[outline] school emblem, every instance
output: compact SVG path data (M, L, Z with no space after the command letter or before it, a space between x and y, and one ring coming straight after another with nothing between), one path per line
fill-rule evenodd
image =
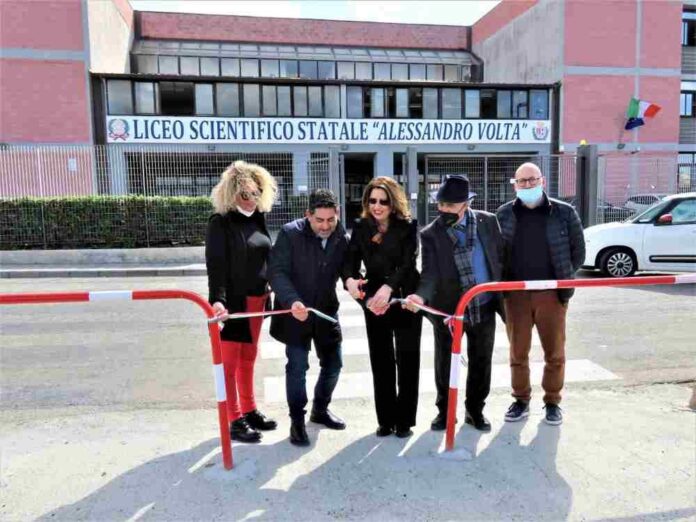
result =
M534 139L538 141L542 141L546 140L548 136L549 130L548 126L544 122L538 121L532 131Z
M126 141L129 136L129 127L128 122L120 118L116 118L110 120L108 124L108 135L109 139L115 141L119 140Z

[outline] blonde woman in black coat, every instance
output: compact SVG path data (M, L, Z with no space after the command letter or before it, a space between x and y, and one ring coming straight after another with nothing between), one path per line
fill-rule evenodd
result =
M360 303L364 311L372 371L378 427L376 434L381 437L395 433L398 438L412 435L411 427L415 425L417 412L422 316L410 313L398 305L388 306L391 298L403 298L415 291L419 282L416 260L418 253L417 223L411 219L408 203L404 191L391 177L376 177L368 184L362 198L362 217L355 223L344 266L344 276L349 293ZM360 270L364 265L364 275Z
M215 211L208 224L205 250L210 302L217 315L239 312L259 312L265 310L269 292L266 272L268 256L272 242L265 223L265 213L269 212L275 200L277 189L276 182L265 168L237 160L224 171L219 182L212 191L212 200ZM261 438L260 430L273 430L278 425L257 410L254 394L254 368L257 355L262 318L226 320L221 333L223 362L231 439L243 442L258 442Z

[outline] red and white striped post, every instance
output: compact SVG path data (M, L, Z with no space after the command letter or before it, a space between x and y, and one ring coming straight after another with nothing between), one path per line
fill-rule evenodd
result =
M196 293L182 290L127 290L123 291L66 292L58 293L32 293L0 294L0 305L78 302L90 302L124 300L145 300L184 299L194 302L202 308L208 319L213 318L215 314L213 309L206 300ZM215 385L223 462L225 469L230 470L233 466L233 462L226 403L226 395L224 374L222 365L220 331L217 322L210 322L208 326L211 344Z
M461 345L464 328L462 317L466 308L473 298L481 293L529 290L540 290L591 287L659 285L668 285L690 283L696 283L696 274L653 276L624 278L609 278L558 280L526 281L498 282L478 285L468 290L460 299L454 315L453 339L451 357L450 384L448 399L446 439L446 450L451 452L454 448L455 423L460 375L460 363Z

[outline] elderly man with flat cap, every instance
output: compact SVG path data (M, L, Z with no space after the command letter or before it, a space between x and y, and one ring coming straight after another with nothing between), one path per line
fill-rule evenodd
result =
M443 182L437 194L439 216L421 232L422 272L419 286L415 294L410 295L407 299L418 304L424 304L453 315L461 295L477 284L501 280L503 243L498 222L494 214L470 209L470 201L475 194L469 192L469 179L461 175L449 175ZM491 425L483 414L484 405L490 390L492 353L495 339L496 312L503 314L502 303L498 293L485 293L474 298L464 315L468 363L465 408L465 422L480 431L491 431ZM437 392L436 405L439 411L430 428L437 431L446 429L452 338L449 330L440 317L431 316L435 338L435 377ZM409 304L408 309L415 311L415 307Z

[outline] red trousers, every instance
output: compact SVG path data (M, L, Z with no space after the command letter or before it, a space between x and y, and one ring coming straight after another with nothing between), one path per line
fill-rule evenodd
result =
M244 414L256 409L254 394L254 367L258 350L258 344L263 318L259 317L248 318L253 342L249 343L230 341L222 341L222 359L224 371L227 399L228 421L232 422L238 419ZM247 296L245 312L264 312L267 295L263 296Z

